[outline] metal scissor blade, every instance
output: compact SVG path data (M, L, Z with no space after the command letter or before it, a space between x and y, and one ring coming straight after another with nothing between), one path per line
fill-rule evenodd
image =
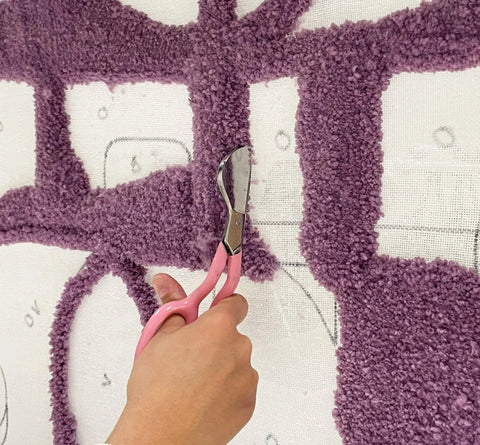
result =
M220 164L218 171L217 179L218 185L226 203L228 209L245 214L249 191L251 171L251 157L248 147L243 147L236 150L225 157Z
M229 218L225 230L223 241L226 248L229 254L233 255L239 252L241 248L243 233L243 227L248 199L250 185L251 167L251 159L250 152L248 147L241 147L224 158L220 164L217 176L217 182L228 209L229 213Z

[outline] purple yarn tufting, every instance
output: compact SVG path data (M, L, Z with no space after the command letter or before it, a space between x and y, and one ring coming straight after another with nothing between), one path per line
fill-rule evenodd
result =
M317 280L337 294L342 326L335 418L345 444L480 444L480 330L480 280L476 274L451 262L394 259L376 256L377 236L373 228L379 217L382 167L381 96L393 74L408 71L458 70L480 65L480 2L476 0L439 0L389 15L376 23L365 21L292 34L300 15L309 8L310 0L267 0L255 11L237 20L234 0L199 0L199 22L185 26L165 26L114 0L6 0L0 3L0 78L26 82L34 86L37 130L35 186L8 191L0 200L0 243L30 241L92 251L86 268L68 282L58 305L51 335L52 354L51 383L55 444L75 444L75 419L68 406L67 389L68 338L75 311L83 297L102 276L111 271L123 278L139 309L143 324L157 305L151 289L144 283L145 265L154 264L202 269L209 265L225 214L213 175L220 159L233 147L249 143L248 118L248 84L286 76L298 77L300 101L297 117L296 137L304 179L304 213L300 240L302 252ZM188 85L194 117L194 160L189 166L158 171L141 180L108 189L91 190L87 176L70 143L64 93L67 85L100 80L112 85L128 81L180 82ZM247 225L243 272L255 281L271 278L278 264L260 238L257 229Z

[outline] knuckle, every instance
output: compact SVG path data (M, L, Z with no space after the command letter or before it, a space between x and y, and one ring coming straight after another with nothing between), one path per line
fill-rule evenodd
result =
M254 369L252 367L252 378L255 388L258 384L259 380L259 376L258 372Z
M246 388L248 388L247 393L252 395L255 396L258 385L259 380L259 376L257 371L250 367L246 377Z
M242 352L250 357L253 349L253 346L251 341L247 336L240 334L239 335L239 340L238 338L239 346Z
M233 297L236 298L239 303L240 304L247 307L248 309L248 302L244 296L240 294L233 294Z

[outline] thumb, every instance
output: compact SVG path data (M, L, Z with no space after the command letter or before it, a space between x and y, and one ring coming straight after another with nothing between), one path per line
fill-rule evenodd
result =
M208 319L212 316L219 316L228 322L233 326L236 326L244 320L248 311L248 304L246 299L242 295L234 294L233 295L222 300L216 305L201 315L198 319Z
M161 300L163 305L170 302L186 298L186 293L182 287L174 278L167 274L159 273L152 278L152 284L157 294ZM185 321L182 316L174 314L168 317L164 322L158 331L158 333L169 333L177 330L185 325Z

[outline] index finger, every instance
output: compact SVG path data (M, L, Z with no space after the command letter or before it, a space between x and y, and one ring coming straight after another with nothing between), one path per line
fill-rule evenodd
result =
M202 314L199 319L215 316L221 318L225 322L236 326L244 320L248 311L248 304L246 299L242 295L234 294L233 295L222 300L212 308Z

